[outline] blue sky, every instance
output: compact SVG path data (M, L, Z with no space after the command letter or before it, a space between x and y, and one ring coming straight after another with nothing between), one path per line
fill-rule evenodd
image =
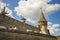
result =
M60 10L56 10L58 11L53 12L53 14L49 15L49 19L50 17L49 21L51 21L55 23L59 23L60 25ZM60 4L60 0L51 0L53 1L49 2L49 4L53 4L57 3Z
M14 7L18 5L19 0L11 0L13 1L9 0L1 0L5 3L8 4L9 10L10 8L13 12L12 15L17 19L19 19L21 17L23 16L17 16L15 11L14 13Z
M19 17L14 10L16 6L17 7L19 4L17 3L21 1L19 0L2 0L2 2L6 3L8 8L11 10L12 10L13 14L12 12L12 16L17 20L20 20L23 16L20 15ZM46 17L47 21L52 22L54 24L59 24L60 25L60 14L60 10L57 10L53 12ZM60 0L53 0L49 2L47 3L49 4L60 4ZM26 22L31 25L36 25L37 22L33 23L32 23L28 21ZM60 28L60 26L59 26L58 28ZM58 32L60 32L59 30Z

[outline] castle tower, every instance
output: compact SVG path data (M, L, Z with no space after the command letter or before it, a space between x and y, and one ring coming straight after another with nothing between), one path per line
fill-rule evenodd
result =
M47 28L47 22L44 16L43 11L40 16L40 20L38 22L39 29L40 33L45 34L49 34L49 30Z

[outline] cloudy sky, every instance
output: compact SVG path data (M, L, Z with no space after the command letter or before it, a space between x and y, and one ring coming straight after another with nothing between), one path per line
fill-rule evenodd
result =
M43 14L44 12L45 17L48 22L48 28L50 31L51 35L60 35L60 0L0 0L0 13L1 11L5 5L6 7L6 12L9 14L5 14L8 16L14 18L14 19L19 20L24 17L26 19L26 23L34 26L37 26L37 22L38 22L40 18L41 10L40 8L42 8Z

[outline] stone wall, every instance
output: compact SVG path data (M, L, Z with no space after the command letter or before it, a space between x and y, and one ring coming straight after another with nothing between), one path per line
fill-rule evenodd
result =
M4 26L8 28L11 27L16 27L18 30L25 31L28 29L34 31L32 32L36 31L39 32L39 28L35 27L31 25L25 24L27 23L21 22L19 21L9 17L5 15L1 15L0 13L0 26Z
M56 40L56 37L54 36L42 34L38 33L26 32L19 31L13 30L0 30L0 40Z
M57 40L60 40L60 36L57 36Z

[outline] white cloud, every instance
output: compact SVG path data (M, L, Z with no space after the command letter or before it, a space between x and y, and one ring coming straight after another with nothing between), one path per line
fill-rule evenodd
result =
M51 22L46 23L49 25L50 25L53 23Z
M60 8L60 4L48 4L48 2L52 1L50 0L32 0L24 1L26 0L21 0L18 2L18 6L16 7L15 8L16 13L17 11L17 15L21 15L28 20L33 21L38 21L40 19L40 15L41 11L40 13L40 9L42 6L44 14L50 13L54 11L59 9Z
M0 0L1 3L2 0Z
M6 4L2 2L0 2L0 9L3 9L4 6L6 6Z
M12 12L7 6L6 11L8 14L5 14L8 16L13 18L12 13Z
M5 15L8 15L6 16L13 17L12 15L12 11L7 7L6 8L6 12L9 13ZM0 14L4 6L7 6L7 4L2 2L1 0L0 3Z
M50 4L46 5L46 10L45 8L46 13L50 13L55 11L59 9L60 9L60 4Z
M51 35L60 35L59 32L60 34L60 28L59 30L60 24L53 24L53 23L50 25L48 25L48 29L49 29ZM51 23L51 22L50 21L50 23ZM59 34L56 34L57 33Z

